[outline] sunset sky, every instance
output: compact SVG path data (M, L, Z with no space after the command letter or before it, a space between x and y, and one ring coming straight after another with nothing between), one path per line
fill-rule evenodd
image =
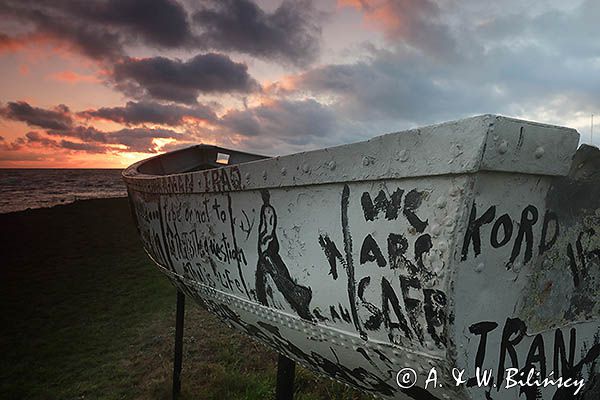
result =
M286 154L366 139L384 133L485 113L492 113L578 128L584 142L590 142L590 114L600 114L600 1L376 0L263 0L97 0L56 0L52 1L0 0L0 167L123 167L154 154L203 142L267 155ZM593 143L600 144L600 125Z

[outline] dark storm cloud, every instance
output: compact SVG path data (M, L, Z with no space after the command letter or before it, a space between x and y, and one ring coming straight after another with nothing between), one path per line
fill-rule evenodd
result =
M65 11L76 17L125 30L128 34L137 36L144 43L152 46L171 47L178 47L187 44L191 39L191 32L186 11L181 4L173 0L113 0L92 2L88 1L84 2L71 0L59 2Z
M286 0L272 13L267 13L250 0L203 1L194 5L193 17L181 2L173 0L58 0L50 2L42 2L30 0L3 0L0 4L0 14L9 16L20 21L29 28L26 38L37 38L54 39L67 44L93 59L115 61L127 56L125 47L135 45L164 49L234 51L289 64L304 65L314 60L318 54L320 35L320 18L310 0L293 1ZM9 37L4 33L0 33L0 45L6 44Z
M105 153L108 149L105 147L97 144L87 143L79 143L66 140L54 140L35 131L27 133L24 137L20 138L13 144L20 149L24 146L32 144L36 144L46 148L55 149L63 149L77 151L81 151L89 153Z
M321 30L319 24L319 17L310 0L304 0L294 1L286 0L271 14L266 13L253 2L246 0L218 0L205 2L210 6L205 6L195 13L193 18L201 32L198 37L198 44L210 48L228 51L237 51L268 59L280 60L285 63L300 65L305 65L315 60L319 51L319 43Z
M138 96L148 95L154 98L159 99L185 103L195 103L199 93L251 92L259 89L259 84L249 75L245 64L235 62L225 55L210 53L197 56L186 61L174 60L163 57L156 57L140 59L127 59L115 65L113 75L114 80L121 89L131 95Z
M183 140L188 136L168 129L132 128L128 128L109 132L101 131L92 127L78 126L74 128L66 131L47 131L47 134L54 136L68 137L80 140L83 143L102 145L109 151L111 145L120 145L125 147L124 151L154 153L158 150L152 140L157 138Z
M157 151L157 146L153 143L154 139L189 140L191 136L168 129L138 128L129 128L106 132L90 126L75 125L68 107L61 105L48 109L34 107L25 102L11 102L0 109L0 117L20 121L32 126L43 128L45 132L32 131L10 142L2 141L2 150L21 150L25 145L33 143L44 147L77 151L96 152L124 151L154 153ZM137 117L143 117L136 105L129 105L122 108L123 116L131 117L138 112ZM200 106L196 108L188 108L186 114L195 114L198 118L206 111L210 117L215 118L210 110L205 110ZM114 112L114 109L99 109L103 112ZM133 111L131 116L126 113ZM119 145L123 148L114 148Z
M109 29L105 26L94 24L70 14L67 2L61 1L49 3L24 0L15 1L5 0L0 5L0 14L11 17L23 23L23 27L28 29L27 33L19 35L19 40L23 42L29 40L42 40L53 39L66 44L85 55L96 60L119 58L123 53L123 37L119 32Z
M89 110L79 113L80 116L87 118L97 118L109 120L121 123L127 125L137 125L146 123L150 123L173 126L181 125L186 117L211 121L215 121L217 117L213 110L208 106L200 104L191 107L169 104L162 104L154 102L134 102L130 101L123 107L103 107L96 110Z
M94 59L116 59L125 56L123 48L125 44L141 43L148 46L165 48L180 47L190 42L192 38L186 11L179 3L169 0L124 0L90 1L61 0L50 2L42 2L23 0L5 0L0 6L0 12L32 25L34 29L30 36L34 38L52 38L69 44L77 50Z
M10 102L0 109L0 115L4 118L24 122L28 125L35 126L46 129L63 130L71 128L73 122L68 108L64 105L59 105L51 110L31 106L26 102L21 101L17 102Z
M282 100L243 110L233 110L224 115L221 122L222 126L230 131L240 135L252 137L261 136L274 140L280 140L289 144L306 144L311 142L315 137L326 136L332 133L336 128L336 116L328 107L312 99L298 101Z

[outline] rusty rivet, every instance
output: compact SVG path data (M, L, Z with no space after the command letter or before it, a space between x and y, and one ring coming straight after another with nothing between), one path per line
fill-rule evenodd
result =
M501 142L498 147L498 152L501 154L505 154L508 150L508 144L505 140Z

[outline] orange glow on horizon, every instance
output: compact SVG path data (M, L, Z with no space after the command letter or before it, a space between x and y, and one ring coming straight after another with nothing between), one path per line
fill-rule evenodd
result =
M100 81L96 76L92 75L84 75L73 71L65 70L65 71L54 73L48 77L55 80L72 84L83 82L92 83L99 83Z

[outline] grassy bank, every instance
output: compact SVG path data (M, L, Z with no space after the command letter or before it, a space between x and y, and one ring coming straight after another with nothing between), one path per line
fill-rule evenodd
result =
M175 290L150 264L143 251L130 217L126 198L84 201L52 208L0 215L0 291L2 298L0 305L0 391L2 399L170 399ZM276 354L234 332L189 301L185 321L182 399L266 399L273 398ZM321 379L301 368L297 373L297 399L351 399L368 398L326 379Z

